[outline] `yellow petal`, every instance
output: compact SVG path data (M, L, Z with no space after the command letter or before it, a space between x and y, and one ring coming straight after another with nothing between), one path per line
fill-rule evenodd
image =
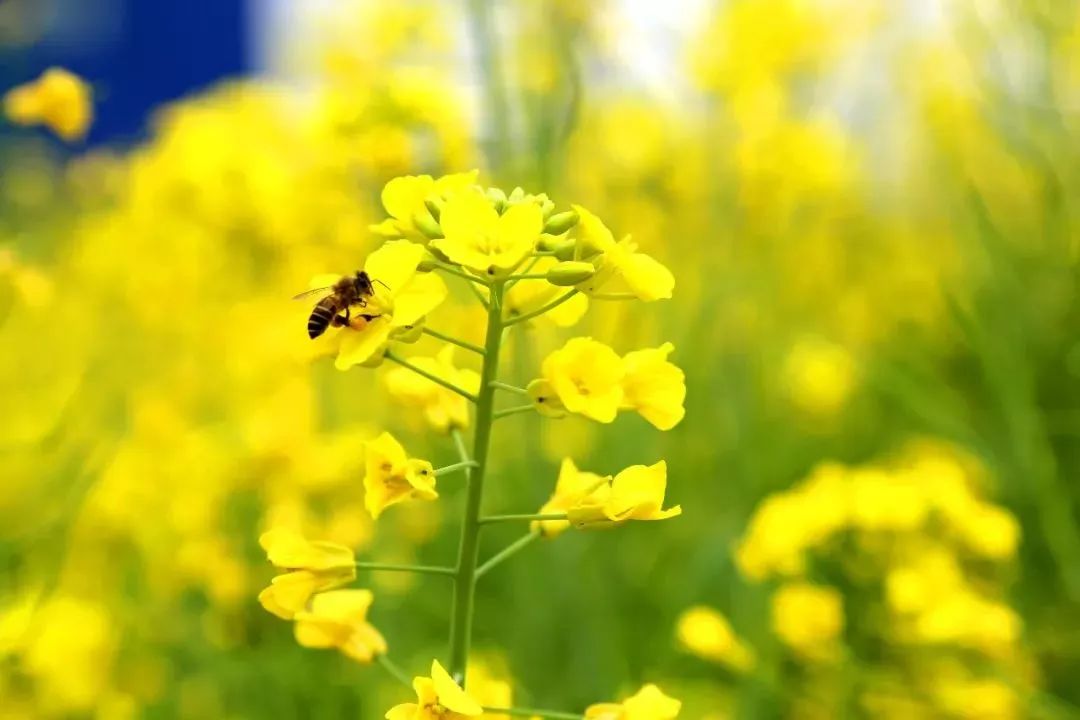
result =
M637 694L623 702L627 716L633 718L647 718L651 720L673 720L679 713L682 703L678 700L665 695L655 684L645 685Z
M400 220L408 220L413 213L423 208L425 198L435 190L435 183L432 177L428 175L419 176L405 176L392 179L383 188L381 198L383 206L390 215Z
M623 382L624 404L637 411L658 429L669 430L680 422L685 414L684 404L686 392L684 372L665 358L674 350L672 343L666 343L660 347L628 353L623 359L625 373Z
M675 281L674 277L670 270L661 263L650 256L643 253L633 253L626 258L620 271L631 290L639 299L647 302L662 299L668 299L672 298Z
M304 609L318 582L314 574L307 571L296 571L274 577L271 581L271 585L260 592L258 599L261 605L269 612L285 620L291 620L296 614Z
M308 541L294 531L284 528L275 528L262 534L259 539L260 546L265 550L271 563L279 568L318 570L329 570L354 567L355 559L352 549L333 543Z
M392 707L385 715L386 720L417 720L422 717L420 713L420 707L414 703L404 703Z
M402 288L394 297L394 302L392 322L392 327L401 327L414 325L443 302L447 295L447 288L442 278L434 273L424 273L414 275L409 283Z
M391 320L385 316L380 316L367 323L360 329L345 328L340 334L341 340L337 357L335 361L335 367L340 370L346 370L355 365L364 363L376 355L383 347L389 339L391 330Z
M391 240L384 243L367 257L364 268L372 280L376 296L382 298L385 294L394 299L413 277L421 260L426 255L423 246L406 240Z
M533 203L522 203L509 208L497 221L496 240L489 252L491 256L491 265L501 269L509 269L514 267L528 254L533 250L542 230L543 224L542 212L539 206Z
M458 686L438 661L434 660L432 665L431 676L440 704L451 711L465 716L476 716L482 714L482 708L477 702L467 695L465 691Z
M635 465L627 468L616 475L611 484L611 496L606 506L606 513L611 520L640 519L649 519L660 512L666 488L666 461L661 461L651 466Z

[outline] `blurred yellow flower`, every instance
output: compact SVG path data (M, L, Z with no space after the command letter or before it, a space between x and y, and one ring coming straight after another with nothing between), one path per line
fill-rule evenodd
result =
M667 462L662 460L650 466L634 465L619 472L609 484L602 485L567 510L567 519L574 527L583 528L603 526L633 520L662 520L681 515L681 506L662 509L667 483Z
M363 482L365 490L365 506L374 518L378 518L386 508L409 499L433 500L439 497L435 489L436 480L433 467L429 461L409 458L401 444L388 433L384 432L376 438L365 443L365 476Z
M670 342L658 348L641 350L628 353L623 358L624 375L623 382L623 408L635 410L658 429L668 431L681 421L685 413L684 403L686 393L685 376L682 370L668 361L667 357L675 348Z
M814 339L805 339L798 342L788 353L783 365L783 385L792 403L800 410L814 416L830 416L841 410L853 391L856 381L856 368L851 354L841 346Z
M737 637L726 618L716 610L703 606L696 606L685 611L678 620L676 631L680 643L691 653L704 659L719 663L739 672L751 671L755 663L754 653Z
M539 510L539 514L554 514L567 511L571 508L580 504L591 494L611 481L611 476L600 476L593 473L580 471L571 458L563 458L553 496ZM531 522L531 529L546 537L555 537L570 528L569 520L545 520Z
M1006 509L988 503L972 502L966 512L953 518L957 533L963 542L973 553L989 559L1001 561L1014 557L1020 540L1021 529L1018 521L1014 515Z
M9 90L4 97L4 111L11 122L20 125L45 125L64 140L70 142L83 139L92 121L93 111L91 88L83 79L65 69L53 67L47 70L36 80Z
M540 309L566 292L566 289L552 284L541 278L517 280L506 292L504 299L504 318L508 320ZM569 327L577 323L588 309L588 297L579 293L536 318L545 318L558 327ZM530 274L543 274L560 264L556 259L542 256L530 270Z
M422 223L435 223L437 219L432 217L425 203L430 198L444 198L475 184L478 171L473 171L448 175L435 179L428 175L398 177L387 182L382 191L381 198L384 208L391 217L376 225L370 226L373 232L390 239L404 238L413 241L427 243L429 239L417 226L417 218Z
M354 553L349 548L329 542L310 542L295 532L284 528L276 528L262 534L259 539L260 546L267 552L268 559L276 567L291 571L273 578L270 585L259 593L259 601L267 611L283 619L289 620L306 607L311 595L341 585L356 577Z
M608 423L613 422L623 399L623 388L624 370L621 358L607 345L586 336L569 340L559 349L549 354L542 363L542 379L547 381L563 407L568 411L581 414L598 421Z
M592 705L586 709L585 716L586 720L672 720L678 716L682 703L678 700L667 696L653 683L644 686L633 696L620 703L602 703Z
M479 658L470 658L467 669L465 686L468 690L468 694L483 707L500 708L508 708L513 706L513 692L511 683L506 679L500 677L493 673L488 663ZM487 720L510 720L510 716L503 714L485 713L481 716Z
M385 374L383 380L388 393L394 400L422 411L425 421L437 432L445 433L453 429L466 429L469 425L469 400L406 367L391 367ZM409 357L409 363L466 391L474 394L479 391L480 377L475 371L465 368L457 368L454 363L454 346L446 345L433 357Z
M576 286L587 295L617 295L628 292L644 302L671 298L674 287L674 276L664 265L646 254L637 252L637 246L627 237L616 243L611 232L598 217L579 205L572 205L580 219L574 231L577 235L575 258L592 260L597 269L595 275Z
M771 620L773 631L787 645L801 655L809 659L822 660L832 657L836 648L836 644L844 627L844 616L841 596L835 589L803 582L795 582L782 585L772 596Z
M370 663L376 655L387 652L386 640L367 620L367 612L374 598L371 591L362 589L342 589L321 593L312 598L310 610L302 610L296 614L294 630L297 642L304 647L315 648L336 648L349 657L361 663Z
M417 268L425 253L423 247L405 240L388 241L368 256L364 268L374 283L375 296L369 299L365 314L379 316L369 321L354 316L352 325L339 333L340 343L335 366L342 371L371 359L391 340L395 331L401 332L416 324L446 298L447 289L441 278L433 273L418 273Z
M543 227L543 215L539 205L531 201L512 204L500 215L490 200L478 187L457 193L448 199L442 208L440 222L445 237L431 241L430 245L453 262L485 275L496 275L513 269L534 249Z
M417 696L417 702L400 704L390 709L385 716L387 720L458 720L465 717L473 717L481 715L483 711L479 703L458 686L438 661L433 660L430 677L416 677L412 683Z

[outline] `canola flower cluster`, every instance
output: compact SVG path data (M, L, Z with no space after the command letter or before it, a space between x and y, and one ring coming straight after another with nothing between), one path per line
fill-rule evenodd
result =
M361 299L363 314L347 316L326 340L339 370L390 362L398 366L386 382L392 393L413 399L434 431L451 434L462 459L437 470L430 461L412 457L389 432L365 443L365 506L374 519L401 502L438 500L437 477L463 471L467 495L456 567L402 566L393 570L451 576L454 588L451 610L449 672L435 659L430 674L412 680L417 702L398 705L386 712L388 720L473 717L485 711L461 684L466 678L476 583L483 574L538 538L554 538L568 528L587 529L640 520L664 520L680 514L681 507L663 508L667 482L667 462L627 467L613 477L578 471L572 459L564 459L552 498L535 514L484 515L482 502L488 467L493 426L499 418L530 411L553 417L572 412L609 424L621 410L635 411L660 430L672 429L683 417L686 388L683 372L668 360L673 345L619 355L607 345L591 338L574 338L542 360L540 377L524 389L499 380L498 370L504 335L581 295L595 301L650 301L671 297L675 282L670 271L627 238L617 242L599 218L579 206L559 213L547 196L480 186L475 172L438 177L406 176L389 181L381 194L388 218L370 228L386 240L365 259L363 271L371 281L371 294ZM258 597L268 612L294 622L296 640L307 647L334 647L358 662L381 661L396 677L402 674L387 658L387 641L365 618L374 596L367 589L336 589L357 579L357 569L392 569L377 563L358 563L350 547L323 541L308 541L285 528L272 528L259 538L270 562L284 571ZM488 315L483 346L428 328L426 317L448 297L446 278L465 283ZM621 704L593 704L583 717L664 720L677 716L681 704L650 684ZM498 522L530 522L529 534L483 563L478 563L481 527ZM557 296L533 307L510 300L526 283L555 287ZM426 334L448 343L437 358L408 356L406 348ZM450 354L455 345L481 358L480 374L453 367ZM499 393L530 399L526 404L496 409ZM333 286L338 277L316 276L313 287ZM473 426L473 450L468 452L461 432ZM544 298L546 293L528 289L525 297Z
M1009 571L1020 541L1019 523L1011 513L983 498L985 474L973 459L944 444L918 441L889 463L855 467L825 463L789 490L768 496L757 508L734 554L740 572L751 581L776 581L771 600L771 629L794 662L803 665L810 682L821 683L829 668L859 663L873 665L872 659L850 657L871 640L891 648L859 682L858 700L865 711L884 717L906 717L908 713L968 717L975 698L989 691L1002 702L991 706L1004 717L1021 717L1020 695L1032 680L1024 674L1029 660L1022 644L1023 621L1007 600ZM684 612L678 627L680 642L689 652L740 673L753 670L758 657L719 612L703 605ZM959 660L975 654L987 668L981 672L963 668Z

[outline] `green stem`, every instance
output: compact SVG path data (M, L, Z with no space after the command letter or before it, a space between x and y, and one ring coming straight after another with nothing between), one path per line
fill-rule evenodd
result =
M535 407L531 402L530 404L516 406L499 410L493 414L494 419L498 419L520 413L531 411L535 409Z
M445 334L431 329L425 326L421 329L423 333L470 351L483 355L484 351L483 348L471 343Z
M384 654L379 654L375 656L377 661L390 675L410 689L412 688L412 680L401 668L394 663Z
M385 358L402 366L461 396L474 403L478 402L476 396L453 384L425 370L424 370L391 352L387 350Z
M501 708L483 707L485 714L500 715L506 715L518 717L538 717L553 720L583 720L584 716L579 714L539 709L519 708Z
M494 388L503 390L526 396L528 395L528 391L524 388L505 383L498 381L494 381L490 384Z
M509 277L509 280L514 282L527 279L548 279L548 273L527 273L516 274Z
M437 263L433 266L438 270L446 273L472 282L483 286L487 288L490 284L487 280L456 269L456 268L446 265Z
M474 284L470 283L467 286L474 296L485 309L490 309L490 305L489 301Z
M567 513L549 513L547 514L517 514L495 515L483 517L479 519L479 524L489 524L503 522L526 521L536 521L567 520Z
M451 615L449 672L458 682L463 682L471 638L480 530L480 511L493 422L495 389L492 385L497 374L503 327L498 309L504 286L501 281L492 286L492 302L488 314L484 360L481 374L480 393L476 400L475 434L472 458L477 464L469 473L461 534Z
M476 462L469 460L463 460L463 461L439 468L434 471L434 475L438 477L457 471L457 470L470 468L476 466Z
M504 324L507 327L526 321L543 314L569 300L579 292L576 288L571 290L545 305L531 312L507 320Z
M421 574L430 574L454 576L455 570L449 567L386 563L372 562L356 562L355 565L358 569L374 571L411 572Z
M468 454L465 444L464 438L459 428L451 428L451 435L455 445L456 450L462 462L472 462Z
M478 569L476 575L478 579L494 568L526 547L539 538L540 534L535 532L531 532L523 536L483 563Z
M598 293L590 296L592 299L602 301L625 301L637 299L637 296L631 293L605 293L607 294Z

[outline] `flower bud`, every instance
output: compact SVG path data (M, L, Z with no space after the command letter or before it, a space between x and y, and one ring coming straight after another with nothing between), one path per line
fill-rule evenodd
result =
M566 232L577 224L579 220L579 214L572 210L553 215L548 218L543 228L544 233L552 235L561 235Z
M526 197L525 191L520 186L516 186L511 192L507 198L508 203L513 204L523 201Z
M557 264L548 271L546 280L553 285L562 286L572 286L590 279L597 271L591 263L579 261L564 261Z
M504 191L499 188L492 187L487 189L486 195L493 205L497 212L501 215L504 211L507 205L507 197Z
M418 212L413 215L413 221L415 225L424 235L430 239L440 238L444 237L442 230L438 223L427 212Z
M547 417L558 418L565 416L565 408L547 379L540 378L530 382L526 389L528 394L532 400L537 412Z
M424 204L433 219L438 222L441 217L442 201L440 197L432 196L425 199Z
M423 335L424 322L418 322L417 324L398 328L393 331L393 340L409 344L417 342Z
M439 261L437 258L432 255L428 255L421 260L417 267L417 272L430 272L434 270L438 267Z
M574 239L546 234L542 234L537 242L537 249L544 252L559 252L564 250L568 250L570 255L572 255L574 245L576 241Z

